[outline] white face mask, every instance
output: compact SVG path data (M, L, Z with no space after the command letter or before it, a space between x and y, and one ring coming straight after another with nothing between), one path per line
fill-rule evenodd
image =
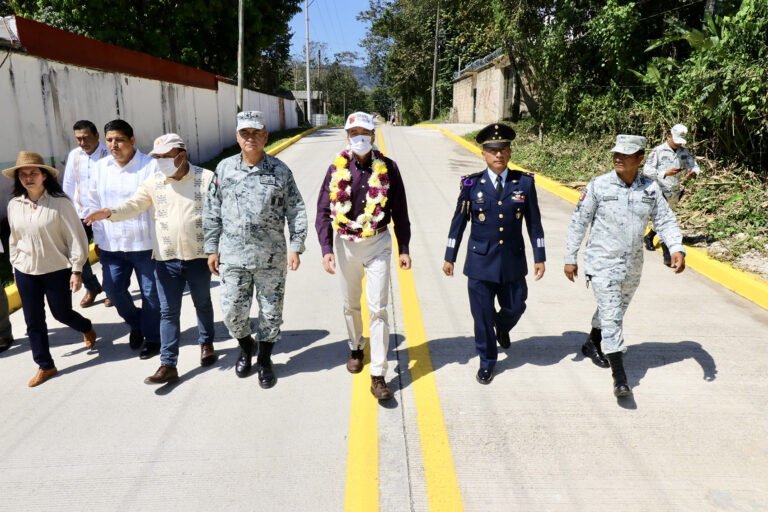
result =
M359 156L365 156L371 151L372 147L371 141L372 137L368 135L359 135L357 136L350 137L350 147L353 153Z
M162 173L167 177L171 177L177 172L179 167L175 165L175 157L168 158L157 158L156 161L157 166L157 170Z

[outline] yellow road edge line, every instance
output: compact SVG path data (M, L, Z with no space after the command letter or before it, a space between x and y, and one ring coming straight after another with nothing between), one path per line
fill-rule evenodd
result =
M370 348L365 353L363 370L354 376L351 403L345 495L345 512L379 511L379 495L378 402L370 393ZM364 277L362 285L361 314L363 321L363 337L370 338L369 327L370 318L366 298L366 281Z
M761 307L768 310L768 281L739 270L725 263L713 259L704 251L695 247L685 246L687 254L685 264L703 275ZM536 173L536 183L544 189L574 204L578 202L580 194L577 190L569 188L555 180ZM480 157L481 150L466 140L451 133L444 128L426 124L419 124L418 126L438 130ZM510 168L531 172L526 169L510 163Z
M320 126L309 129L290 138L284 141L268 151L267 153L274 156L299 140L303 137L328 126ZM9 314L21 308L21 302L18 290L15 284L10 285L5 287L9 305ZM99 260L97 256L96 256L93 243L90 244L89 261L92 264Z
M398 278L409 358L409 365L416 404L417 416L429 506L430 510L440 512L463 511L462 501L446 427L435 380L412 271L401 270L398 265ZM380 130L377 129L380 151L386 155L386 150Z

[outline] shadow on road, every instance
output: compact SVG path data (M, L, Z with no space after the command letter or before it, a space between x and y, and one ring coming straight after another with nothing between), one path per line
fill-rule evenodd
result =
M717 372L716 364L712 356L698 342L690 341L683 341L675 343L649 342L634 345L629 347L624 359L626 372L629 380L630 386L634 387L639 386L640 382L645 376L649 369L662 367L667 365L681 362L688 359L693 359L701 366L703 373L703 380L708 381L715 380Z
M493 373L497 374L529 364L540 366L549 366L557 364L570 355L573 362L579 362L585 359L579 348L588 334L578 331L567 331L558 336L535 336L512 342L510 348L506 350L499 348L499 357ZM630 346L625 358L625 367L631 387L637 387L650 369L693 359L702 367L704 381L713 381L716 377L717 371L714 359L699 343L691 341L683 341L675 343L651 342ZM427 341L433 372L449 364L471 364L479 368L479 360L476 355L473 337L462 336ZM415 361L410 372L403 372L409 363L407 348L403 336L395 336L392 345L401 353L396 372L400 373L400 383L403 388L411 384L413 374L420 375L425 373L418 368L424 361ZM619 404L626 408L637 408L633 399L623 401ZM606 369L606 378L610 380L610 370Z

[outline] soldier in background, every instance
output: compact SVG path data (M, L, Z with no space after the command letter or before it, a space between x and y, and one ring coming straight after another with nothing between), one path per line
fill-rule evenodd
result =
M658 184L637 172L644 156L646 140L642 136L618 135L613 150L613 162L615 170L592 179L581 196L568 228L564 271L567 278L573 282L578 273L578 252L588 227L590 232L584 255L585 273L597 300L597 309L592 318L592 329L581 351L600 367L611 367L614 381L614 393L618 398L632 393L623 367L623 354L626 350L623 334L623 317L639 283L643 261L642 239L649 219L658 227L661 239L671 250L672 266L677 274L685 269L685 253L679 228Z
M658 183L671 209L675 211L682 193L682 180L698 177L700 170L694 158L687 149L683 146L686 142L687 128L681 124L675 124L669 133L666 142L654 148L651 153L643 168L643 173ZM654 251L653 239L656 234L653 225L644 239L646 250ZM666 244L662 242L661 246L663 254L664 265L671 266L671 259L670 252Z
M225 324L231 336L237 339L241 350L235 369L238 377L246 377L251 369L251 360L255 347L251 335L250 312L255 287L259 311L256 335L258 342L258 380L262 388L272 387L276 382L271 361L271 351L280 337L286 270L298 270L307 232L307 220L305 206L291 171L283 162L263 151L269 137L261 112L248 111L237 114L236 138L242 153L222 160L218 165L206 199L203 218L204 246L211 272L221 276L221 303ZM290 234L290 244L287 249L284 230L287 221Z
M100 142L96 126L90 120L79 120L73 126L73 131L78 147L70 151L66 163L62 184L63 190L73 202L79 217L82 221L89 212L87 206L87 200L91 176L95 175L96 162L110 154L105 145ZM80 303L81 308L92 305L97 295L102 292L102 288L87 259L82 270L82 279L86 292ZM89 242L93 237L92 228L83 221L83 225Z

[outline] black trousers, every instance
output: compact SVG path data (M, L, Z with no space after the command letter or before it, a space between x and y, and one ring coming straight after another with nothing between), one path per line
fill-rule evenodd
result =
M49 344L44 303L44 297L46 298L53 317L58 321L82 333L88 332L92 327L92 322L72 309L72 296L69 287L71 269L66 268L61 270L41 275L31 275L15 270L16 282L20 297L34 361L44 370L49 369L55 366L49 350Z

